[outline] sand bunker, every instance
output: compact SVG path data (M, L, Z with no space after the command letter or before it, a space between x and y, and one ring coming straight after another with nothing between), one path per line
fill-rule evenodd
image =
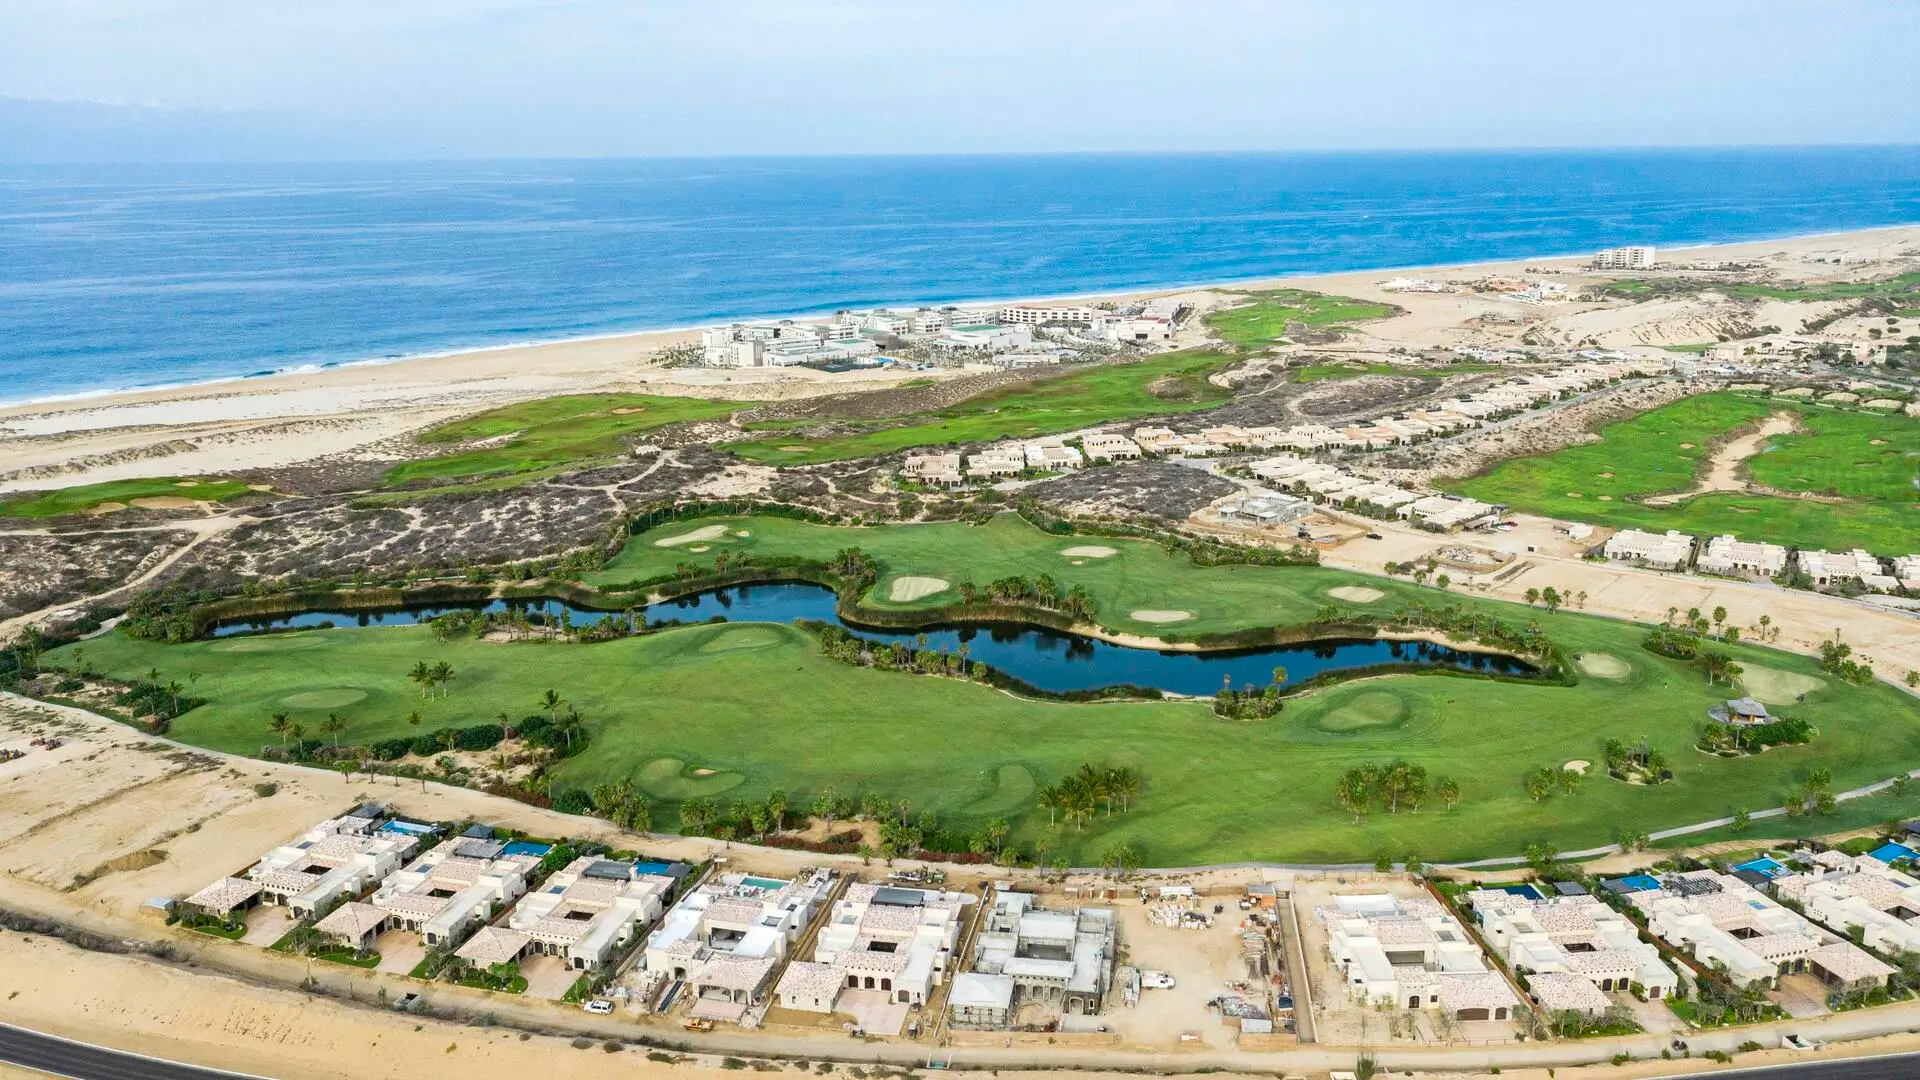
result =
M1367 587L1353 586L1341 586L1327 590L1327 594L1332 597L1354 603L1368 603L1379 600L1385 595L1382 591Z
M132 499L130 505L137 508L155 510L187 509L199 505L196 501L182 497L174 496L159 496Z
M712 550L711 545L702 543L689 546L687 549L690 553L704 553Z
M1565 492L1566 497L1576 499L1585 497L1581 492L1573 491Z
M715 775L717 771L711 768L701 767L692 770L691 775L698 777L705 777Z
M1695 448L1696 444L1689 442L1683 442L1679 444L1681 449L1691 449Z
M114 501L108 501L97 504L87 511L92 515L102 515L127 510L127 504Z
M939 578L919 576L906 576L895 579L891 584L888 598L894 602L910 602L946 591L949 587L949 582Z
M748 537L752 534L749 530L743 529L739 529L734 531L733 535L737 537L744 538Z
M1780 705L1792 704L1802 695L1820 689L1824 684L1822 679L1759 665L1745 664L1739 680L1750 695L1767 704Z
M1591 766L1591 762L1584 759L1574 759L1564 763L1562 770L1584 775Z
M1583 673L1599 678L1608 679L1622 679L1628 676L1631 670L1628 664L1619 657L1606 653L1584 653L1576 657L1576 664Z
M811 447L804 444L789 444L778 447L779 450L784 452L801 453L809 451Z
M1720 491L1739 492L1747 490L1747 484L1739 474L1742 466L1747 460L1765 451L1768 442L1775 436L1792 433L1798 429L1798 415L1783 412L1768 417L1751 432L1729 441L1718 448L1708 463L1706 475L1684 491L1649 497L1643 501L1649 506L1666 506L1675 504L1705 493ZM1692 443L1681 443L1682 448L1694 448Z
M1091 559L1100 559L1110 557L1117 554L1117 550L1110 547L1094 545L1069 547L1060 553L1070 558Z
M710 525L682 534L653 541L655 546L670 547L713 540L726 535L729 529L724 525Z
M1191 612L1179 610L1142 609L1131 611L1131 618L1140 622L1159 624L1185 621L1193 617Z

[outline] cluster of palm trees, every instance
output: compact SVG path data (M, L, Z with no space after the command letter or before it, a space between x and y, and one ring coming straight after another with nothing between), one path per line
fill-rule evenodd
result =
M1129 767L1097 767L1084 763L1079 769L1053 784L1042 787L1037 794L1038 805L1049 812L1049 827L1054 824L1056 813L1082 830L1103 804L1109 817L1118 803L1122 813L1129 808L1130 800L1140 791L1142 779L1137 771Z
M1031 604L1060 611L1077 618L1090 617L1095 609L1094 600L1083 585L1075 585L1064 591L1051 575L1043 573L1032 579L1018 575L993 580L982 589L970 582L963 582L958 588L964 603L972 604L982 595L990 601L1000 603Z
M1584 774L1576 769L1562 766L1540 765L1529 771L1524 778L1524 786L1530 799L1536 803L1543 801L1552 794L1556 787L1567 796L1576 795Z
M1417 813L1421 804L1431 795L1441 798L1449 813L1460 798L1459 785L1451 779L1443 777L1430 781L1426 767L1397 759L1385 764L1364 764L1347 769L1338 780L1335 795L1337 805L1353 814L1356 824L1365 814L1378 807L1395 814L1403 807Z
M623 780L616 783L605 783L595 786L589 794L594 812L621 828L645 831L652 826L652 805L650 799L637 791L629 781Z
M423 700L433 691L438 691L437 696L444 696L446 687L455 677L455 672L450 663L443 661L430 665L424 661L418 661L408 673L408 679L419 685Z

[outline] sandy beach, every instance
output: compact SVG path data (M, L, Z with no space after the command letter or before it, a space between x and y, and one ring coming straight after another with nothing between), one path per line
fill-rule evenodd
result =
M805 369L664 368L649 362L655 348L695 339L696 331L682 330L506 347L305 372L0 408L0 492L145 476L212 474L282 466L324 458L385 457L380 448L451 417L507 403L559 394L623 391L755 401L803 397L891 385L929 373L878 370L831 374ZM1585 271L1586 256L1318 275L1074 297L1082 301L1120 302L1173 294L1188 297L1201 312L1232 300L1222 289L1298 287L1396 303L1406 313L1365 327L1359 343L1379 351L1495 343L1513 339L1472 324L1493 304L1477 293L1412 294L1382 291L1377 281L1407 274L1462 281L1540 269L1573 286L1610 277ZM1880 276L1920 260L1920 227L1907 227L1661 251L1666 263L1710 259L1763 262L1783 281ZM1614 348L1710 340L1715 315L1712 296L1637 305L1566 305L1536 312L1535 339L1571 346L1590 339Z

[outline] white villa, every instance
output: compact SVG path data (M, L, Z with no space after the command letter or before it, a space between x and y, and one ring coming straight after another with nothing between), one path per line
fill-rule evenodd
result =
M1702 964L1720 963L1736 985L1774 984L1779 976L1807 970L1812 954L1836 938L1763 894L1738 877L1709 869L1668 876L1658 888L1629 893L1627 899L1646 913L1651 931L1677 950L1688 953Z
M1856 549L1849 552L1830 552L1822 550L1800 551L1797 557L1801 570L1810 577L1815 587L1827 587L1845 580L1859 580L1871 587L1882 587L1881 582L1897 582L1883 573L1880 559L1864 550Z
M1627 528L1615 534L1606 541L1603 548L1606 557L1611 560L1628 562L1663 570L1684 569L1692 557L1696 540L1691 536L1673 529L1661 534Z
M371 905L387 913L398 926L420 934L422 944L430 948L461 938L469 926L486 923L494 912L518 899L526 891L527 879L541 860L533 854L504 854L505 845L492 839L458 838L442 842L410 865L386 878L370 900Z
M963 482L962 471L962 457L957 453L917 454L907 456L900 469L901 475L921 482L951 486L958 486Z
M1116 433L1093 433L1082 438L1082 447L1088 459L1095 462L1139 458L1142 450L1137 443L1123 435Z
M1463 926L1438 902L1424 897L1401 900L1387 893L1334 896L1334 906L1315 913L1327 926L1329 954L1345 976L1350 995L1365 1003L1391 1005L1413 1009L1439 1007L1461 1021L1510 1019L1520 1000L1502 974L1488 969L1480 950Z
M833 890L834 876L826 870L812 870L792 881L731 873L693 889L672 908L646 942L645 969L685 980L696 999L695 1015L737 1021L751 1008L768 1004L775 970Z
M1856 856L1836 866L1816 865L1810 871L1777 878L1771 883L1775 896L1800 903L1808 915L1838 933L1848 933L1857 927L1863 934L1864 944L1883 953L1920 952L1920 927L1912 920L1920 920L1920 881L1870 856Z
M1104 908L1078 908L1071 912L1040 909L1030 893L998 892L975 941L970 971L956 976L949 1000L950 1017L957 1026L997 1027L1009 1024L1021 1003L1035 1002L1068 1014L1096 1015L1111 987L1117 947L1117 928L1112 910Z
M321 822L295 841L269 851L248 872L246 877L260 885L263 902L287 906L295 919L312 919L344 898L355 897L396 870L414 850L422 834L390 825L380 807L364 806L347 815Z
M776 991L783 1007L818 1012L833 1012L842 990L875 991L900 1004L924 1004L933 988L946 980L967 908L975 899L959 892L915 889L861 882L852 884L833 907L817 938L812 961L794 960L783 973Z
M526 935L533 952L563 957L569 969L592 971L612 958L614 951L631 939L639 928L657 919L676 882L672 876L642 872L632 863L583 855L547 879L540 890L529 894L509 913L507 928Z
M966 473L978 477L1010 477L1019 475L1026 468L1026 456L1022 448L991 448L969 456L965 459Z
M1755 579L1772 579L1786 567L1787 551L1782 546L1760 542L1738 541L1731 533L1709 538L1695 565L1700 572L1730 576L1742 576Z
M1541 975L1569 974L1586 981L1595 992L1623 992L1638 983L1649 997L1666 997L1678 990L1679 976L1664 963L1656 947L1639 939L1637 927L1629 920L1592 896L1526 897L1496 889L1479 889L1468 894L1468 900L1482 925L1483 938L1517 971L1528 973L1530 985L1543 1008L1549 1007L1541 994ZM1597 996L1603 1012L1607 1001L1600 993L1589 997L1574 990L1561 994L1565 1002L1582 996L1591 1004Z

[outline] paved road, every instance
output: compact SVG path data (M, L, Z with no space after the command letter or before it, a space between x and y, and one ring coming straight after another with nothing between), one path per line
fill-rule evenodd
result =
M51 1074L85 1080L233 1080L244 1075L161 1060L52 1037L0 1023L0 1061Z
M1903 1054L1882 1057L1814 1062L1749 1069L1740 1069L1711 1073L1721 1077L1739 1077L1743 1080L1912 1080L1920 1075L1920 1054Z

